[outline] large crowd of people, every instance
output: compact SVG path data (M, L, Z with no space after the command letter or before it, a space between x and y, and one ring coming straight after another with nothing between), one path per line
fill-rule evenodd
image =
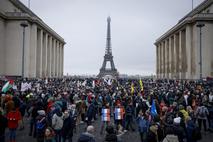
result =
M72 142L74 133L81 123L86 123L85 132L78 137L78 142L96 142L94 122L101 121L100 130L99 134L104 136L104 142L122 142L120 135L126 135L130 132L138 133L142 142L195 142L202 139L202 135L208 131L213 132L213 80L168 80L138 79L103 79L81 78L72 77L74 78L48 79L17 79L13 80L5 79L0 81L0 142L5 142L6 139L10 142L15 142L17 138L15 132L29 129L29 136L37 140L37 142ZM30 129L26 127L26 123L30 123ZM9 137L6 138L6 131L9 131Z

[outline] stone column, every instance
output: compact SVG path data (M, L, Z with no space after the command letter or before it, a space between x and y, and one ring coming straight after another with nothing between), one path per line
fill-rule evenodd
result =
M171 53L172 44L172 40L171 37L169 37L168 42L169 46L168 44L168 77L170 80L171 76L171 62L172 58Z
M52 73L51 74L52 70L52 38L50 35L48 38L48 70L47 68L48 72L47 76L50 77L51 77Z
M57 75L59 78L60 74L60 42L58 40L58 56L57 60L58 64L56 65L58 66L57 71Z
M165 78L168 79L168 41L166 38L165 43L165 48L164 46L165 50L164 53L165 51L165 56L164 61L165 59L164 63L165 61L164 67L165 65Z
M38 30L37 46L37 49L36 54L37 52L36 57L36 76L40 78L41 76L42 78L42 56L43 42L43 30Z
M54 77L58 76L57 75L57 70L56 72L57 64L57 59L56 61L57 57L57 42L58 41L54 40Z
M180 61L179 54L179 47L180 49L179 44L179 33L175 34L175 40L174 38L175 42L175 47L176 59L175 63L176 61L175 68L176 72L175 75L176 73L176 78L179 79L180 79L179 72L180 74L180 66L179 68L180 64L179 66Z
M175 78L175 74L174 71L175 69L174 70L175 65L175 61L174 63L175 59L174 50L174 36L172 36L171 39L171 78L174 79Z
M162 41L161 44L161 79L165 76L163 75L164 73L164 67L163 69L164 61L164 41Z
M62 44L62 67L61 65L62 73L62 78L64 74L64 44Z
M29 77L31 78L35 78L36 76L36 59L37 43L37 26L36 24L32 24L30 34L31 35L30 38L30 60L29 69L30 67L29 72Z
M44 33L43 38L43 48L42 53L43 57L42 62L42 70L43 68L42 72L42 76L43 78L47 76L47 40L48 34L46 33Z
M162 64L163 70L163 78L166 78L166 63L165 58L166 60L166 53L165 55L166 49L166 41L163 41L163 66Z
M58 77L58 67L59 61L58 63L59 54L59 50L58 43L60 42L56 41L56 56L55 67L56 65L55 72L56 72L55 76Z
M158 66L159 75L158 76L159 80L161 77L161 43L159 43L158 52L159 57L158 58L159 61L158 62L159 65Z
M158 53L159 45L156 45L156 75L158 79L159 77L159 71L158 64L159 66L158 59L159 58Z
M55 57L55 47L54 49L55 45L55 41L53 37L52 38L52 52L51 65L51 77L54 77L55 73L55 68L54 63L55 59L54 61Z
M191 55L193 51L192 50L193 46L192 48L192 35L191 37L192 33L192 29L190 25L187 25L186 28L186 32L185 37L186 35L185 41L186 47L185 45L186 50L185 48L186 52L186 62L187 60L186 65L187 63L186 68L187 66L186 71L186 78L191 79L192 79L192 74L191 70L192 66L191 67L192 63L192 55Z
M64 76L63 75L63 43L61 43L60 46L60 77Z
M179 75L180 79L184 79L182 77L182 71L183 73L182 68L183 68L182 65L183 60L182 57L183 57L182 52L182 31L179 31Z
M181 51L182 55L182 79L186 79L187 64L187 60L186 55L187 57L186 52L186 33L185 28L183 31L182 29L181 36L181 45L182 51L181 49L182 53Z

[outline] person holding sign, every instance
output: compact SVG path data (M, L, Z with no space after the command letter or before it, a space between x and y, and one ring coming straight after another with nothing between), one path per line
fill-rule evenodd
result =
M103 129L104 131L105 127L107 127L110 121L110 108L108 103L102 108L101 115L101 119L102 121L100 134L103 134Z
M123 127L122 127L124 115L125 113L124 108L120 105L122 104L118 103L117 104L115 108L114 115L115 113L115 122L116 128L118 131L122 131Z

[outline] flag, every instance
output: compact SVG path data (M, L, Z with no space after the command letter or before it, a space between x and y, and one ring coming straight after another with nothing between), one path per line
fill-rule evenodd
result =
M132 83L131 86L131 92L133 95L134 91L134 83Z
M122 120L123 118L124 111L123 108L115 108L115 120Z
M102 109L102 121L110 121L110 109Z
M143 83L141 79L139 80L141 91L143 91L144 90L143 85Z
M107 83L110 87L112 84L112 80L110 79L108 79Z
M156 116L157 114L156 106L155 105L155 101L153 99L151 109L151 114L152 116Z
M13 80L8 81L4 86L3 85L2 92L6 93L9 89L13 87L14 80L13 82Z
M27 90L32 88L32 87L31 83L26 83L28 82L24 83L21 83L21 90L22 92L27 91Z
M95 88L96 85L94 79L92 82L92 88Z

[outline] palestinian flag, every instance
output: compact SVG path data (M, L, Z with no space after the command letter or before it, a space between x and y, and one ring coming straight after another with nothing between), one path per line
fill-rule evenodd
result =
M9 89L13 87L13 85L14 81L12 80L8 81L2 88L2 92L6 93Z

